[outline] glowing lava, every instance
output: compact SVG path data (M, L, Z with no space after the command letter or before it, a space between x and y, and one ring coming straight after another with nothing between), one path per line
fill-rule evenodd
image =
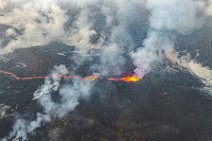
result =
M135 75L133 75L131 76L122 77L121 80L125 82L137 82L141 79Z
M134 81L134 83L139 81L141 78L135 75L128 75L130 76L126 76L118 78L108 78L109 81L120 81L128 83L133 83Z
M20 80L24 81L44 79L58 78L65 79L75 79L87 81L93 81L98 79L102 77L96 75L92 75L85 77L81 78L83 77L72 75L56 75L50 76L52 75L46 76L32 76L20 77L15 74L14 73L1 70L0 69L0 73L4 74L5 75L9 76L15 79L16 80ZM117 78L111 77L113 78L107 78L107 80L117 82L119 81L129 83L133 83L138 82L141 78L135 75L127 75L129 76L119 77L115 77Z

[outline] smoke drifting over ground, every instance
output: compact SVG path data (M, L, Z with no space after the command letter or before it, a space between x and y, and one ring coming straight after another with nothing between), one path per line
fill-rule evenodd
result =
M177 64L186 69L201 80L205 86L204 90L211 94L212 92L212 70L208 67L204 67L196 61L183 57L179 57L175 51L178 36L190 35L194 31L200 30L205 25L211 25L207 23L212 15L212 0L160 0L111 0L107 1L99 0L36 0L21 0L18 2L15 0L0 0L0 23L3 28L0 31L0 55L5 56L23 48L40 47L55 43L68 46L79 54L73 57L76 63L76 68L88 61L93 63L90 67L91 73L103 76L123 74L127 63L133 61L133 71L138 78L143 78L147 74L152 71L157 64L167 60ZM62 118L76 108L80 99L89 99L91 93L91 89L95 87L95 82L89 81L74 80L70 82L65 82L60 78L54 78L52 79L47 78L44 83L34 94L34 98L42 108L42 112L37 113L37 118L32 121L17 118L12 131L3 141L14 138L25 140L32 131L55 118ZM51 75L65 75L70 72L64 65L56 66ZM54 101L52 95L54 93L58 93L59 101ZM98 57L94 59L90 57L98 54ZM71 73L76 73L74 69Z
M62 65L61 66L55 67L55 69L52 73L53 79L46 79L44 84L34 93L34 98L38 101L41 106L43 110L43 113L37 113L37 116L35 120L31 121L30 121L23 119L17 118L13 127L13 130L8 137L7 137L1 140L5 141L14 138L16 139L14 140L27 140L27 135L34 131L37 128L41 127L43 123L49 122L53 119L59 118L63 118L65 115L74 110L75 107L79 104L79 100L82 99L88 99L93 82L89 81L77 80L73 81L72 84L61 84L62 79L58 78L54 78L54 76L60 75L64 75L68 73L66 67ZM52 98L52 94L57 91L59 91L59 94L60 98L59 102L55 102Z
M166 53L166 56L171 62L175 63L181 67L185 68L186 69L192 73L192 74L196 76L205 84L205 88L202 89L205 90L209 92L209 94L212 94L212 87L211 89L212 83L212 70L209 68L202 65L198 63L197 62L196 60L192 60L188 54L185 56L178 57L178 54L174 52L175 51L171 48L169 48Z
M151 65L161 56L161 52L169 46L174 44L173 39L176 33L185 34L199 28L204 24L204 20L208 16L210 16L211 2L203 1L195 1L191 0L187 1L180 1L175 0L167 1L135 0L130 2L125 0L119 1L109 1L105 2L100 0L84 1L58 1L54 0L42 1L27 1L23 0L17 3L16 1L7 1L1 0L1 14L0 18L1 24L6 26L5 33L1 39L1 54L9 53L19 48L26 48L34 46L43 46L53 42L59 42L66 45L75 47L75 49L85 52L92 49L107 50L101 53L107 53L114 54L111 60L118 60L115 65L124 64L125 62L123 58L116 56L123 52L132 52L136 50L132 55L136 67L137 65L136 73L141 76L150 71L151 69ZM111 64L113 62L104 59L104 54L101 63L107 62L107 64ZM145 35L147 37L144 41Z

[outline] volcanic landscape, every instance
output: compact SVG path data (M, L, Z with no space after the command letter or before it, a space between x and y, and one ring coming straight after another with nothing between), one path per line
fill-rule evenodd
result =
M0 141L212 141L212 38L212 0L184 0L180 1L176 0L117 0L113 1L91 0L69 0L65 1L49 0L44 1L40 0L21 0L17 2L13 0L0 0Z

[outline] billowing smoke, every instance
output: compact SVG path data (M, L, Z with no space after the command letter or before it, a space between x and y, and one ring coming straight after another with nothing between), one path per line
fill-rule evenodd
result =
M10 39L10 41L6 43L4 47L1 51L1 53L8 53L13 51L18 48L23 48L35 46L41 46L46 44L52 41L56 41L64 35L64 31L63 26L66 20L65 14L63 10L58 6L56 2L52 0L44 1L27 1L23 0L19 2L21 3L14 1L7 1L5 6L3 10L1 10L2 15L0 17L1 24L8 26L8 27L5 33L6 38Z
M13 130L14 131L10 132L9 136L2 139L0 140L5 141L6 141L13 138L14 136L15 138L15 140L20 140L18 139L26 140L27 138L27 134L26 136L27 130L27 123L26 121L22 119L18 119L13 126Z
M126 58L122 54L129 54L136 68L134 71L137 76L142 77L151 71L153 66L159 61L163 61L165 52L167 58L176 63L186 68L202 80L207 89L211 89L211 70L198 64L190 59L178 58L174 52L175 44L174 40L177 34L184 35L189 33L196 29L198 29L204 24L205 16L212 16L212 0L130 0L110 0L106 1L100 0L30 0L21 0L18 2L15 0L0 0L0 24L5 26L4 34L0 36L0 54L6 54L11 53L20 48L39 47L55 42L67 45L80 52L87 54L91 51L95 50L99 54L99 63L94 64L90 67L94 72L103 75L120 75L126 62ZM25 140L32 131L55 118L62 118L75 108L79 104L79 100L88 98L94 82L77 80L66 82L60 78L53 76L61 75L65 75L69 72L66 67L62 65L55 68L51 74L52 78L47 78L44 83L34 94L34 100L37 100L43 111L37 114L37 118L33 121L29 121L23 118L17 118L12 131L3 141L13 138ZM82 65L84 61L88 60L88 57L79 55L75 58L75 62L81 62L77 65ZM60 98L57 102L54 100L53 96L56 92ZM199 73L204 70L205 74Z
M90 94L91 89L94 82L88 81L90 80L85 81L81 80L73 80L70 85L70 83L64 84L62 84L62 79L53 76L64 75L68 73L66 67L63 65L59 65L61 66L56 66L54 70L51 74L51 79L49 78L46 79L44 84L34 93L34 100L37 100L38 102L41 106L43 110L43 112L39 113L37 113L36 119L32 121L29 121L26 119L18 117L17 118L13 126L13 128L8 137L6 137L0 140L5 141L10 139L21 140L27 140L29 134L47 122L49 122L54 119L61 118L62 118L70 112L74 110L75 107L79 104L79 100L82 99L88 99ZM60 100L58 101L54 101L52 97L52 94L57 91L59 91Z
M149 30L147 34L147 38L143 41L143 47L137 49L137 52L136 52L132 54L132 58L134 59L134 65L138 67L135 71L139 76L143 76L151 70L151 66L155 61L159 60L161 55L162 51L169 47L173 45L173 43L172 39L175 33L175 32L184 33L188 32L196 28L198 28L201 24L199 16L198 18L198 13L199 7L198 3L193 1L194 0L185 0L181 1L175 0L162 0L164 1L156 0L147 0L146 4L147 10L148 8L150 12L149 23Z
M173 63L175 63L180 66L186 69L201 80L205 86L203 89L204 90L208 92L210 94L212 94L212 70L210 68L206 67L203 66L203 65L192 59L191 58L189 54L188 54L185 56L183 56L179 57L175 51L174 52L173 48L168 48L166 52L166 57Z
M116 1L107 1L107 2L99 0L89 1L78 1L76 0L72 1L68 0L64 1L50 0L44 2L40 0L39 1L31 0L33 1L22 0L17 3L16 1L1 1L5 4L1 9L0 24L5 25L6 29L0 41L1 43L0 54L5 54L10 53L18 49L22 48L37 47L46 45L53 42L57 42L73 47L77 50L84 53L93 49L99 50L102 54L106 53L101 60L100 68L102 66L107 67L108 72L103 72L103 74L110 74L112 69L108 69L112 66L117 66L117 70L121 68L125 62L119 54L132 51L135 47L136 49L138 43L141 43L142 38L140 35L144 36L145 27L141 24L146 22L145 18L147 13L145 13L144 0L126 1L128 0ZM108 61L105 58L109 53L113 54ZM138 38L134 39L134 33L138 34ZM117 63L111 60L115 60L118 59ZM137 28L142 31L143 32L137 31ZM117 74L121 73L119 70ZM79 58L76 62L79 62ZM98 69L100 72L102 69Z
M181 1L175 0L162 0L164 1L156 0L148 0L146 3L146 7L150 10L149 25L150 25L149 30L147 37L143 42L143 48L138 48L137 52L133 53L132 56L134 60L134 65L138 67L134 72L140 76L143 76L151 70L151 65L154 65L155 62L160 61L163 54L163 50L166 54L166 57L172 62L177 64L187 69L196 76L205 84L205 88L202 89L205 90L211 94L212 88L212 71L208 67L204 67L200 64L186 56L179 58L174 50L175 46L174 47L175 42L174 41L175 35L180 34L186 34L191 32L196 29L200 28L204 23L204 18L201 14L205 13L207 16L211 16L211 0L207 4L202 1L185 0Z
M29 121L21 118L17 118L12 128L13 128L9 135L6 137L0 140L3 141L7 141L12 139L16 141L23 140L23 141L28 140L28 134L35 130L37 128L41 127L42 122L45 121L46 121L46 119L42 114L38 113L37 112L37 116L36 120L32 121Z
M121 68L125 62L121 57L117 57L120 53L127 52L131 52L136 49L131 55L136 67L135 73L141 77L150 71L152 66L161 56L162 51L166 49L169 44L173 44L173 39L177 33L185 34L199 28L204 22L204 15L211 15L211 1L206 2L202 0L197 1L189 0L177 1L179 0L165 0L161 1L149 0L134 0L130 2L126 0L116 1L109 1L105 2L101 0L97 0L87 1L83 0L77 1L76 0L72 1L68 0L64 1L49 0L44 2L42 1L30 1L22 0L18 3L15 1L7 1L1 0L2 5L1 9L0 24L8 26L4 36L10 41L1 41L1 53L5 54L14 51L15 49L36 46L42 46L54 42L59 42L70 46L74 46L76 50L83 51L85 54L88 50L95 49L99 49L103 55L100 66L106 66L109 71L102 73L105 74L110 74L111 66L115 65ZM104 59L105 55L103 54L108 52L110 47L110 54L116 54L109 57L113 60L117 59L121 61L120 63ZM142 41L146 33L146 39ZM148 27L144 25L148 23ZM117 47L119 51L117 54Z
M9 116L8 112L11 108L12 107L2 104L0 104L0 119L2 119L8 116Z
M79 104L78 101L81 98L85 98L89 97L90 92L92 84L92 82L90 81L74 80L73 79L72 84L64 84L61 88L61 78L57 78L55 79L51 79L53 80L47 79L45 80L45 84L41 86L41 88L37 90L34 94L34 99L37 99L40 105L43 107L44 113L56 118L61 118L65 115L71 111ZM58 68L57 66L56 73L54 70L53 75L58 75L58 73L63 75L67 73L67 69L63 66L59 66ZM54 101L51 94L56 91L59 91L60 101L59 103Z

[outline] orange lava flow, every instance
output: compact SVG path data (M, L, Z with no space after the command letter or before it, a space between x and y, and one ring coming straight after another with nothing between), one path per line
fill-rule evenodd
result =
M0 69L0 73L4 74L5 75L9 76L15 79L16 80L20 80L24 81L31 80L36 80L49 79L47 78L52 79L56 78L67 79L77 79L87 81L93 81L98 79L102 77L96 75L92 75L84 77L83 78L76 75L57 75L41 76L34 76L20 77L15 74L14 73L1 70ZM134 75L130 75L128 76L112 78L107 78L108 81L112 81L117 82L119 81L129 83L133 83L138 82L141 78L137 77L139 76Z
M126 76L118 78L108 78L109 81L120 81L130 83L137 82L142 78L137 77L139 76L133 75L128 75L130 76Z
M134 75L130 76L122 77L121 80L125 82L137 82L141 79L138 77L139 76Z

